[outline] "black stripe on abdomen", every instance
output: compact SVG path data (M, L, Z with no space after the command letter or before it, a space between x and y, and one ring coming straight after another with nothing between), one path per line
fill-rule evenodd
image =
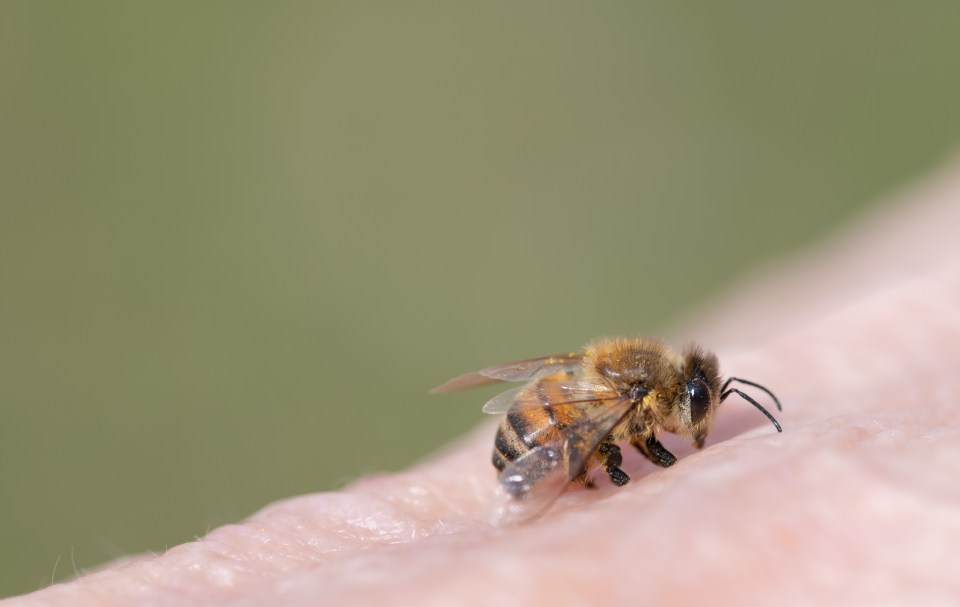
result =
M524 452L517 448L519 440L516 436L513 441L504 433L508 430L502 426L497 433L495 441L495 449L508 461L512 461L520 456Z
M517 438L521 441L528 447L536 446L532 441L533 428L527 418L522 414L518 414L508 413L506 418L509 426L514 432Z

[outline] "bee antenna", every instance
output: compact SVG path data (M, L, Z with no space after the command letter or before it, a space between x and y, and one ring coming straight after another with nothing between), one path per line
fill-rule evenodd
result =
M752 404L772 422L778 432L782 432L782 428L774 417L762 406L754 399L747 394L740 390L735 388L731 388L723 392L720 397L720 402L723 402L731 393L735 393Z
M782 411L782 407L778 398L767 388L757 383L742 378L734 377L729 377L724 383L721 388L721 393L724 394L729 393L728 387L731 382L737 382L757 388L763 391L771 397L775 404L778 411Z

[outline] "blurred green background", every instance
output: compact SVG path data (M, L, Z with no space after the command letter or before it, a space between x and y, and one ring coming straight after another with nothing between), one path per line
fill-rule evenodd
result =
M467 431L481 419L477 393L427 397L426 389L458 373L497 362L572 348L599 334L648 333L759 261L793 250L945 157L960 133L960 3L803 2L496 2L450 3L44 2L30 0L0 4L0 596L28 591L125 553L165 549L285 496L334 488L367 472L398 469Z

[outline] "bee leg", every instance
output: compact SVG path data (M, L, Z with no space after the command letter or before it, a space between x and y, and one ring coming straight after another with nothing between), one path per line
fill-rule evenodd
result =
M589 489L594 489L597 487L593 481L589 476L588 472L586 470L583 472L574 479L574 482L581 484L585 487Z
M652 434L644 440L637 438L631 440L631 443L646 457L654 464L663 467L668 467L674 464L678 459L658 441L655 435Z
M622 454L619 446L612 442L607 441L600 445L598 452L602 459L602 463L605 470L614 484L621 487L629 482L630 478L623 470L618 467L622 464Z

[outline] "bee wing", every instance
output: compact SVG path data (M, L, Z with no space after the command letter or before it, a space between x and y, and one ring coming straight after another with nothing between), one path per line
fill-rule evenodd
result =
M584 354L578 352L560 354L524 360L488 367L475 372L467 373L454 378L430 390L431 393L449 392L503 382L527 381L551 375L563 371L577 370L581 365Z
M511 410L515 411L561 405L585 405L599 401L619 399L620 395L606 386L595 383L560 380L558 381L543 381L505 391L495 396L484 405L483 412L490 414L502 414Z
M575 424L565 427L561 438L556 441L535 447L508 464L500 473L493 521L497 524L511 524L531 519L542 512L560 496L569 483L575 479L585 468L589 459L608 435L631 410L631 399L621 398L614 401L601 402L586 406L584 413Z

